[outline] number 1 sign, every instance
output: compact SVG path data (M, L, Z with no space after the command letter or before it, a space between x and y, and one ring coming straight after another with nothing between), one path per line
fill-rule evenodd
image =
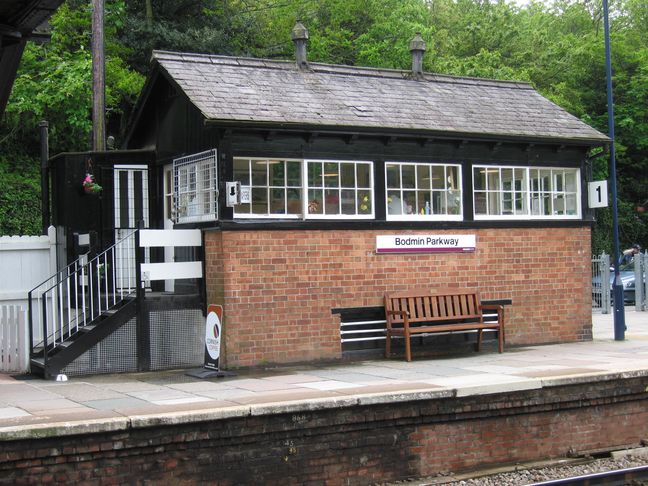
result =
M608 207L608 194L607 179L602 181L597 181L589 182L589 207L593 208Z

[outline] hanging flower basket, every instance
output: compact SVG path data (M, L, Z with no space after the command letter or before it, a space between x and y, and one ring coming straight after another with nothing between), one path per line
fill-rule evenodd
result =
M94 181L94 177L92 174L88 173L85 178L83 182L83 189L85 193L92 194L98 194L102 191L102 187Z

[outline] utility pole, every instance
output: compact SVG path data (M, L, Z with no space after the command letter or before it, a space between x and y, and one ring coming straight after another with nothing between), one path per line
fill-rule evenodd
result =
M625 322L623 285L620 277L619 264L620 252L618 224L617 188L616 171L615 146L614 111L612 85L611 52L609 27L608 0L603 0L604 26L606 66L607 91L608 123L609 136L611 140L610 149L610 164L613 230L613 248L614 270L613 292L614 306L614 336L615 340L623 341L625 338Z
M104 0L92 0L92 42L91 46L92 54L92 70L93 76L92 101L93 105L92 112L93 129L92 140L92 151L105 151L106 128L105 123L105 67L104 44Z

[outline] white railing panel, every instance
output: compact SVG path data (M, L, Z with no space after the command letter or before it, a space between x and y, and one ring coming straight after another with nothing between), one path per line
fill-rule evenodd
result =
M202 262L171 262L167 263L154 263L142 264L141 268L143 280L154 281L158 280L177 279L202 278Z
M202 245L201 231L199 229L183 230L140 230L140 247L194 247Z

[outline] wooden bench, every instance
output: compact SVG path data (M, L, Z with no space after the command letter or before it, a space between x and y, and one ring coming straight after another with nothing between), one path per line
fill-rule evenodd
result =
M478 291L469 289L427 290L417 289L403 292L385 293L384 300L386 323L386 337L385 352L386 358L390 357L392 336L403 336L405 341L406 360L411 362L411 352L410 337L414 334L477 330L478 334L477 343L477 351L481 349L482 335L485 329L498 330L499 353L503 353L504 339L504 317L502 305L485 305L481 303ZM484 310L497 311L497 321L484 322Z

